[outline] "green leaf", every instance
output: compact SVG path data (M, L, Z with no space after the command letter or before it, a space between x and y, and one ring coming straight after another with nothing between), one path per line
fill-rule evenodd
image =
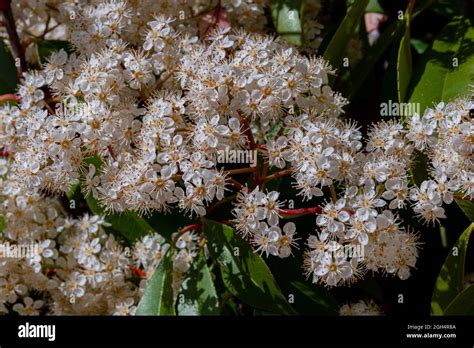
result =
M307 313L304 308L296 307L301 314L312 314L317 313L323 315L334 315L338 313L339 305L333 296L325 288L320 285L313 284L309 285L299 281L291 282L291 287L302 294L300 295L295 295L295 308L299 302L304 302L304 306L308 309Z
M181 285L180 293L178 296L178 300L177 311L178 315L219 315L220 313L218 299L210 271L206 263L206 259L203 251L201 251L194 260Z
M173 292L172 265L172 250L170 249L162 259L150 280L137 308L135 315L175 315Z
M103 162L99 155L95 154L92 154L84 158L84 162L88 167L91 163L92 164L96 167L96 173L98 173L101 169L103 165Z
M447 307L463 289L465 262L465 257L469 238L474 227L472 223L463 233L455 244L453 248L448 255L437 278L432 297L431 307L433 315L443 315Z
M1 69L0 80L0 94L13 93L16 91L17 85L19 83L17 70L15 66L15 62L9 50L4 41L0 37L0 65Z
M272 17L277 33L291 44L299 46L303 44L303 28L302 21L304 10L304 0L271 0L271 7Z
M146 220L141 217L135 212L126 212L122 213L106 214L104 210L94 198L90 194L86 198L87 204L92 212L97 215L105 215L105 220L111 224L111 228L119 233L132 243L144 236L155 231L148 223Z
M339 26L328 45L323 55L325 59L329 61L333 68L337 69L341 66L348 42L349 42L364 12L369 0L357 0L351 7Z
M410 38L410 30L411 14L412 8L410 5L412 4L411 1L409 7L405 13L405 31L403 36L400 42L398 53L397 62L397 83L398 101L401 103L405 102L407 89L409 85L413 72ZM406 114L401 116L407 116Z
M106 220L111 223L113 228L118 231L128 240L133 243L141 238L146 235L154 232L153 228L141 217L137 213L133 212L128 212L120 214L114 214L106 216Z
M72 53L73 49L70 43L66 41L58 40L39 40L37 44L38 55L41 63L45 63L51 55L53 53L64 49L68 53Z
M381 1L379 0L370 0L368 4L365 12L372 13L385 13L384 6L383 6Z
M456 202L457 204L469 219L472 222L474 222L474 202L468 199L456 199Z
M465 289L458 295L454 299L446 308L444 312L445 315L474 315L474 284Z
M416 68L411 82L408 94L410 96L409 101L415 103L420 103L420 111L423 112L425 108L433 105L433 103L441 101L448 102L458 97L463 97L469 94L469 86L474 83L474 28L471 19L460 17L455 17L438 35L432 46L423 56ZM453 66L456 62L458 66Z
M412 38L410 41L412 46L414 47L418 54L422 54L426 52L426 51L429 47L429 43L423 40L419 39Z
M0 215L0 233L3 233L4 229L5 230L7 223L5 217L2 215Z
M403 103L405 101L406 93L411 77L413 73L412 62L411 49L409 33L408 30L403 37L400 43L398 54L397 67L397 84L398 98L399 102Z
M73 185L69 191L67 192L66 193L67 198L70 200L74 199L74 198L79 196L80 194L80 183Z
M223 281L228 290L245 303L257 308L267 311L280 314L296 314L281 291L268 267L260 256L230 227L211 220L203 220L203 228L211 257L219 264Z

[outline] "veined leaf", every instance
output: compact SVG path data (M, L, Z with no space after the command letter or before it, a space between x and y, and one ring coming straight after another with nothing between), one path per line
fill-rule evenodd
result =
M210 271L206 263L206 259L203 251L201 251L194 260L182 283L180 293L178 297L177 311L178 315L216 315L220 314L218 299Z
M434 102L442 101L447 102L451 101L456 98L465 96L469 94L469 86L474 83L474 27L471 19L457 16L453 19L438 35L431 48L426 52L415 70L408 92L410 102L415 103L420 103L420 111L423 112L425 108L432 106Z
M272 0L271 7L273 22L278 33L281 36L290 43L299 46L303 44L303 29L302 22L305 0Z
M208 244L209 251L213 259L219 264L223 281L230 292L244 302L254 307L275 313L282 314L296 314L281 291L268 267L260 256L230 227L211 220L204 220L203 224L203 228Z
M438 276L433 293L431 305L432 315L443 315L448 306L463 289L465 262L465 258L467 249L468 241L474 227L474 222L461 235L446 259Z
M135 315L175 315L172 282L173 284L172 275L172 249L170 249L160 262L157 268L151 278L137 308Z

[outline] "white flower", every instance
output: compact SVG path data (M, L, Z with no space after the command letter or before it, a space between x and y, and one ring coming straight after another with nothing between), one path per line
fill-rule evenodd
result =
M270 140L267 143L267 154L270 166L275 166L280 169L285 167L286 163L284 157L283 152L287 145L287 138L283 136L279 136L276 141Z
M387 200L391 200L389 207L391 209L401 209L405 206L405 202L408 197L408 192L407 181L399 178L393 179L388 179L385 184L387 190L383 192L382 197Z
M313 282L316 283L323 279L325 284L329 286L335 286L344 281L348 279L352 276L352 269L350 263L343 257L338 256L332 257L329 255L325 255L321 260L319 267L314 270Z
M318 215L316 219L316 224L319 226L326 227L328 232L334 235L339 234L345 230L345 226L344 223L348 221L350 216L348 212L344 209L346 205L346 200L342 198L337 200L335 204L331 203L327 203L323 208L323 213Z
M19 314L22 315L27 315L31 316L38 315L40 314L39 309L43 308L44 302L40 300L34 300L30 297L25 297L23 300L24 304L18 303L14 304L13 306L13 310Z

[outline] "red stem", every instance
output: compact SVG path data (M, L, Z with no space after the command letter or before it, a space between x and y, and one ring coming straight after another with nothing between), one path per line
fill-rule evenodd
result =
M262 172L261 175L263 179L262 178L262 182L266 176L268 169L268 164L269 164L268 160L265 160L263 164Z
M285 128L285 127L284 123L282 126L281 124L281 127L278 133L275 138L275 140L281 136L284 132Z
M254 139L250 126L246 118L242 115L240 111L239 112L239 116L242 123L244 127L244 133L247 138L249 147L251 151L252 150L255 149L257 146Z
M249 124L247 119L244 117L240 111L238 111L239 117L244 127L244 133L247 138L250 151L256 149L258 145L257 145L255 141ZM253 186L256 186L261 184L262 180L257 165L253 174Z
M320 214L324 211L322 207L311 207L309 208L285 209L279 209L278 212L280 215L287 216L291 216L296 217L309 214ZM352 210L348 209L341 209L347 212L351 215L355 213Z
M454 196L455 199L459 200L474 201L474 197L468 196L464 196L456 194Z
M281 215L295 215L314 214L318 214L322 213L323 209L320 207L309 207L311 208L307 208L287 209L279 209L278 212Z
M18 95L14 94L3 94L5 95L0 95L0 103L2 103L8 101L17 101L17 102L21 100L21 99Z
M281 171L265 177L261 180L264 181L264 182L273 180L283 176L289 175L291 174L293 170L291 169L286 169Z
M184 233L185 232L194 230L199 231L201 229L201 225L199 224L193 224L186 226L181 229L180 232L180 233Z
M236 187L236 189L241 190L245 187L234 179L232 178L227 178L227 179L232 185Z

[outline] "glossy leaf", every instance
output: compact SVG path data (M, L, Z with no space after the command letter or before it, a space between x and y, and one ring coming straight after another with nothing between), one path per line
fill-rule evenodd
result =
M442 101L447 102L451 101L458 97L462 97L469 94L469 86L472 85L474 77L474 28L472 23L472 19L461 17L455 17L438 35L432 46L423 56L421 61L417 66L410 84L409 101L413 103L420 103L421 113L426 107L431 107L433 103Z
M175 315L173 292L172 265L172 252L170 249L162 259L150 280L138 306L137 305L136 315Z
M282 314L297 314L288 303L286 298L282 293L271 272L261 257L230 227L211 220L204 220L203 227L211 257L219 264L223 281L230 292L244 302L254 307L275 313Z
M467 252L468 241L474 227L472 223L463 233L455 244L453 248L448 255L437 278L433 293L431 305L432 313L435 315L443 315L447 307L463 289L466 250Z
M217 315L220 313L218 299L210 271L206 263L205 253L201 251L193 261L191 267L187 273L181 285L181 289L178 298L177 311L178 315Z

